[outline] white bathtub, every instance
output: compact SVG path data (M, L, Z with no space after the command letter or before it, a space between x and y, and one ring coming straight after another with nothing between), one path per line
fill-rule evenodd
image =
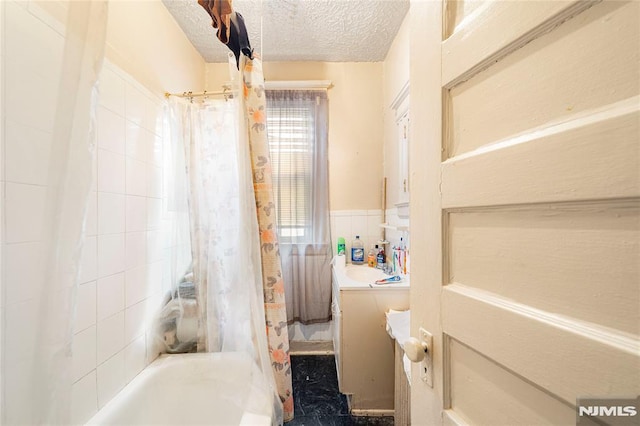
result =
M272 394L268 389L266 381L248 354L227 352L217 353L162 355L144 370L92 418L87 424L94 425L246 425L272 425L273 404Z

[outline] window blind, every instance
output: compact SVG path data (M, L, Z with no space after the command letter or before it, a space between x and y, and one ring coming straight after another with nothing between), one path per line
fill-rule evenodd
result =
M303 102L297 101L297 106L278 106L276 101L267 108L267 130L272 164L274 195L276 203L276 212L281 237L304 237L306 229L310 226L311 216L311 206L312 176L315 128L313 104L309 101Z

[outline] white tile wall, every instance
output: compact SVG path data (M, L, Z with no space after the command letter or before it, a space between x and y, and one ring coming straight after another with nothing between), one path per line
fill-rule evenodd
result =
M100 235L121 233L125 233L125 220L126 210L125 195L105 192L99 192L97 200L97 230Z
M357 234L364 244L367 253L372 244L377 244L382 236L382 229L380 225L382 222L382 217L381 210L338 210L330 212L331 231L333 252L337 254L337 241L338 237L344 237L346 242L347 259L350 263L351 258L350 256L352 243Z
M7 182L5 188L5 201L6 239L7 243L14 243L38 241L42 238L42 219L40 215L45 206L46 196L46 188L42 186L33 185L18 183Z
M98 277L101 278L124 271L125 269L125 233L120 234L98 235L97 239L98 243L97 249L98 251L98 269Z
M79 341L87 347L78 347L79 356L85 355L82 373L74 385L73 404L74 419L85 421L105 404L153 359L157 354L150 350L150 321L158 307L163 278L164 241L156 236L161 232L162 219L162 135L156 133L156 122L161 119L160 101L152 96L138 82L108 62L103 69L100 81L101 94L98 121L97 182L95 197L95 219L88 218L87 231L91 220L95 221L96 272L94 309L95 321L84 333L94 333ZM85 359L94 359L92 364Z
M97 374L95 369L74 383L72 389L72 394L71 398L72 402L71 409L71 424L84 424L93 414L97 412Z
M124 312L120 312L97 323L97 348L96 352L98 365L99 365L124 348Z
M410 245L410 231L388 229L386 235L387 240L391 243L391 245L397 246L400 242L400 238L403 238L404 243L408 248ZM386 220L389 224L398 226L409 227L410 223L408 218L402 218L398 216L397 208L393 208L391 209L387 209L386 214Z
M126 139L127 139L125 135L126 123L124 116L112 111L104 106L100 106L98 110L98 121L97 125L98 137L98 147L117 154L125 154ZM101 92L105 89L101 87Z
M344 237L346 241L347 255L347 260L350 261L350 249L355 236L359 235L365 246L365 251L368 252L372 244L378 244L383 234L383 228L379 226L382 222L382 215L380 210L342 210L330 212L332 242L335 255L337 248L337 237ZM385 236L391 245L397 245L402 236L408 247L409 243L409 231L398 231L387 229ZM409 220L398 217L396 208L386 210L385 222L394 225L409 226Z
M87 236L93 236L97 235L98 223L97 224L98 213L98 209L97 192L93 189L89 196L87 213L86 226L85 230Z
M8 181L25 183L37 185L45 185L48 177L48 163L51 147L51 137L50 133L16 122L8 121L6 128L6 156L12 160L7 162L6 167L6 173Z
M138 196L126 195L126 231L129 232L145 231L147 227L147 210L146 212L147 204L146 197L142 196Z
M97 239L94 235L85 239L83 246L80 267L79 283L85 283L90 281L94 281L97 277L98 258L97 255Z
M146 365L146 343L145 336L142 335L129 344L125 349L124 355L125 359L125 381L128 382L132 380Z
M144 161L140 161L128 156L126 159L126 193L129 195L134 195L142 197L147 196L147 174L146 176L147 165Z
M125 306L124 302L125 298L124 294L125 272L116 274L97 280L97 320L100 321L105 319L119 312L123 311Z
M103 192L109 192L121 194L125 194L125 184L126 180L125 171L125 155L102 149L98 149L97 174L97 181L98 191Z
M84 330L75 333L73 343L73 380L77 381L96 368L96 352L97 348L96 341L96 326L92 326Z
M141 266L138 266L127 271L125 275L125 306L129 307L145 299L147 292L146 286L147 274L147 268L145 264Z
M126 235L125 247L126 261L126 269L129 270L139 266L144 266L147 262L147 237L146 232L128 232ZM150 251L154 249L150 247Z
M96 289L96 281L92 281L81 285L79 285L77 292L77 303L75 324L74 331L78 332L96 324L97 311L96 296L97 298Z
M108 402L123 388L126 383L125 378L125 352L124 349L113 356L97 367L97 387L98 407L101 408Z
M20 243L7 245L3 250L6 262L5 271L5 280L4 293L3 297L8 304L29 300L35 297L37 290L41 283L43 268L41 260L41 251L42 247L41 243L36 242L34 243Z

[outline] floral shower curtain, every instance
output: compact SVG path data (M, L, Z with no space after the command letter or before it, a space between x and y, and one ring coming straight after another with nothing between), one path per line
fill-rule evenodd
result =
M278 391L284 410L284 421L292 420L294 412L290 358L284 283L278 243L275 205L273 195L270 155L266 129L266 101L261 60L242 57L241 63L244 106L247 120L251 161L261 247L263 284L264 288L265 310L268 343Z

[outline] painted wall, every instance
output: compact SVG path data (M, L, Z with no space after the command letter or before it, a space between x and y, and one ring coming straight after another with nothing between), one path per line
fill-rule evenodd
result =
M264 64L265 80L331 80L334 86L328 92L330 102L329 125L330 201L330 210L368 210L381 208L382 163L383 141L383 66L382 62L368 63L298 62L268 62ZM226 64L207 64L207 90L220 90L221 85L229 79L229 68Z
M204 87L205 76L204 61L167 10L161 1L145 1L111 0L109 6L109 21L107 31L107 46L106 55L109 60L129 74L154 93L193 91L201 91Z
M399 147L395 111L391 108L391 104L409 79L409 15L407 14L390 48L383 64L383 94L384 116L384 156L383 173L387 180L387 200L386 209L394 209L394 204L400 201L399 196L400 185L399 172Z
M204 63L160 1L129 2L117 0L110 2L107 36L107 59L100 78L100 102L97 113L98 140L83 251L74 330L72 377L72 419L74 424L84 423L158 354L151 344L150 319L159 306L164 280L166 240L161 217L163 172L161 109L164 91L202 90L204 86ZM0 162L1 213L3 227L0 237L3 265L13 265L2 270L0 309L2 316L2 423L15 424L31 409L32 399L22 391L21 382L30 374L29 363L20 360L34 353L38 343L28 338L36 333L37 316L35 300L29 292L30 270L39 263L37 230L46 189L51 128L54 121L58 82L64 46L67 1L33 1L29 2L2 2L2 80L3 123ZM5 364L9 358L15 367Z

